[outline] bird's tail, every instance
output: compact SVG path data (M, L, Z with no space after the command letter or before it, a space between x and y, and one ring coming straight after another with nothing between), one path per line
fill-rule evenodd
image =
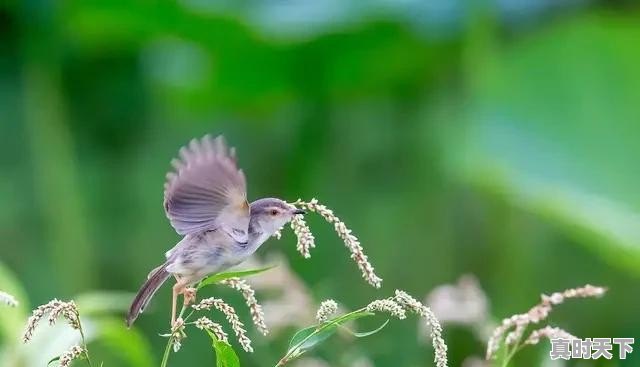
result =
M151 272L151 273L136 295L130 307L126 320L127 327L131 327L137 318L144 310L156 292L170 276L170 274L166 269L168 264L164 264Z

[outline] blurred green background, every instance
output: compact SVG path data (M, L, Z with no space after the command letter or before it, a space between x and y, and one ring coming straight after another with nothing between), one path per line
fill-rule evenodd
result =
M453 283L463 274L474 274L487 296L494 321L528 309L542 293L590 283L609 287L609 293L600 300L576 301L557 309L550 321L581 337L640 337L640 9L635 1L511 0L483 1L274 1L111 1L69 2L8 0L0 5L0 287L21 300L21 308L1 311L2 363L8 366L40 366L67 346L54 336L43 342L49 348L27 351L16 342L29 309L51 299L80 297L81 312L97 314L93 333L108 336L91 344L104 366L155 366L160 360L169 313L171 291L163 289L132 331L125 331L121 307L179 238L167 222L161 205L164 176L179 147L195 136L224 134L238 150L240 162L248 177L250 198L276 195L290 201L315 197L335 210L359 237L385 285L378 291L365 284L338 238L317 218L309 219L319 244L308 261L297 254L292 233L264 245L257 257L284 254L270 263L288 263L305 285L310 301L309 314L321 299L333 298L352 309L401 288L422 297L439 284ZM432 366L432 349L418 337L417 322L393 322L382 332L365 340L335 339L317 349L305 366ZM266 339L251 330L257 353L240 355L244 366L274 366L296 327L296 320ZM444 326L452 366L460 366L468 356L484 356L484 343L467 326ZM170 362L177 367L214 365L207 337L193 332ZM548 342L519 354L515 366L548 365ZM640 351L625 361L587 361L566 363L578 366L639 366ZM207 291L230 298L241 310L242 300L228 290ZM278 287L258 292L259 298L278 297Z

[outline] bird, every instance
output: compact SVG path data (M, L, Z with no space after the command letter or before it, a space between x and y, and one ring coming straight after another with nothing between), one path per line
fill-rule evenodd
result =
M182 295L186 304L196 300L192 286L209 275L221 272L241 263L249 257L266 241L274 235L296 215L301 215L305 212L279 198L263 198L247 203L246 179L242 170L238 168L235 149L228 147L223 136L212 138L209 134L199 139L194 139L179 150L179 158L172 159L173 170L167 174L164 189L164 210L171 225L182 238L173 248L166 252L164 262L152 270L132 301L126 319L126 326L130 328L149 303L158 289L172 276L177 280L173 286L171 326L176 323L176 307L178 296Z

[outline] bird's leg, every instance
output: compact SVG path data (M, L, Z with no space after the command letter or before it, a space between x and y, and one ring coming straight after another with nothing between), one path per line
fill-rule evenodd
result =
M176 277L178 279L177 283L173 286L172 309L171 326L172 327L174 326L176 319L176 313L177 299L178 295L182 293L184 291L185 285L180 279Z
M183 289L177 295L182 294L184 298L184 303L183 303L185 307L195 302L197 289L192 287L186 287L187 283L182 282L181 279L184 279L174 274L175 279L179 283L183 283L184 285Z
M193 287L187 287L183 289L184 305L185 307L190 305L190 304L195 302L197 289Z

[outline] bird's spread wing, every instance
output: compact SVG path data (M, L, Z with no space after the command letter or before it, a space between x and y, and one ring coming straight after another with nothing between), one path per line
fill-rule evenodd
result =
M205 230L222 229L239 242L247 242L247 238L250 212L246 197L246 181L243 172L237 168L234 148L229 149L221 136L214 139L207 135L200 140L195 139L191 141L189 145L180 149L180 158L172 161L175 171L168 174L164 193L164 207L171 224L179 234L184 235L196 233Z

